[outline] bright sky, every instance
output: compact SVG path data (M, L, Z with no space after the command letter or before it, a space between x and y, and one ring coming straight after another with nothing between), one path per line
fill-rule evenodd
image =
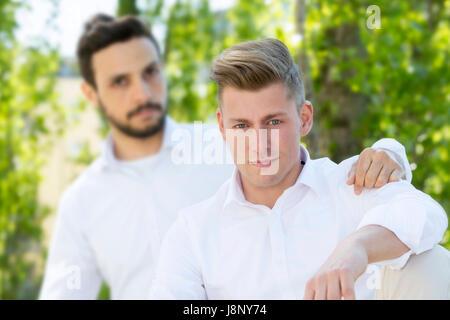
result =
M31 9L22 11L17 15L19 26L17 36L19 41L26 43L32 40L34 36L44 35L47 40L52 44L60 46L61 55L71 57L75 56L75 50L77 41L86 20L96 13L101 12L114 15L117 7L117 0L58 0L59 8L57 12L57 16L52 27L48 24L47 20L50 16L52 12L52 6L48 0L26 0ZM216 10L226 8L232 6L233 0L211 0L211 9ZM169 0L168 5L175 0ZM157 30L155 30L156 37L158 37Z

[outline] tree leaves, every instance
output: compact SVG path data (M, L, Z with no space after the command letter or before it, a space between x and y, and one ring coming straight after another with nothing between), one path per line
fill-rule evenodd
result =
M62 107L57 103L57 96L54 91L55 78L59 67L59 57L56 51L43 40L36 42L35 46L26 48L19 45L14 38L15 14L22 6L18 1L2 0L0 4L0 72L0 230L0 299L35 298L40 285L40 279L35 269L37 265L36 260L30 259L32 247L37 252L33 255L39 257L45 249L40 246L42 222L50 210L38 204L38 187L41 179L40 170L45 161L48 144L49 126L63 117ZM59 122L60 127L65 122Z

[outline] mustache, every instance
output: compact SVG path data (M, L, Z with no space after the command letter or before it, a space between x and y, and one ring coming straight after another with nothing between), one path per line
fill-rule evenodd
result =
M127 118L128 120L140 112L144 110L151 110L162 111L163 109L161 104L149 101L147 103L139 105L136 109L131 111L127 114Z

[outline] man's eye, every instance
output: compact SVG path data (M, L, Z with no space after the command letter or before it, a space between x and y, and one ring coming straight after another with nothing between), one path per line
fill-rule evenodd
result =
M281 121L279 120L271 120L270 123L272 125L277 125L281 123Z
M238 124L234 126L234 128L239 129L244 129L245 128L245 124Z
M155 68L149 68L151 69L147 69L146 74L147 75L151 75L149 76L157 74L159 70Z
M114 79L113 85L116 86L123 86L127 84L127 82L125 78L119 78L115 80Z

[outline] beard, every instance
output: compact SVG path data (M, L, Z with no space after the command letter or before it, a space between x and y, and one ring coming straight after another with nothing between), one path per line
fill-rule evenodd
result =
M148 101L147 103L140 105L135 109L127 114L127 120L131 119L135 115L144 110L156 110L161 111L161 115L157 120L155 124L149 125L144 128L136 128L129 124L121 121L116 118L108 113L102 101L100 99L99 103L100 109L102 114L109 123L110 125L114 127L127 136L134 138L141 139L145 139L151 137L155 135L164 129L167 112L167 108L164 109L161 104Z

